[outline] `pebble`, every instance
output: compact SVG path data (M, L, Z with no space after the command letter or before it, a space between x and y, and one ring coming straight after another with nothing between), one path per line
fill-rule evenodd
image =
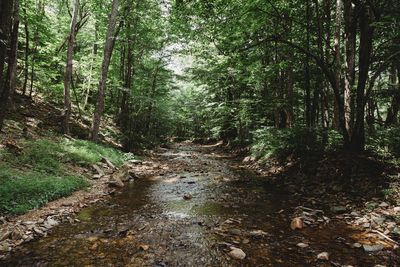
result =
M300 242L300 244L299 242L296 246L301 248L305 248L309 246L308 244Z
M243 250L242 250L238 248L232 248L230 252L228 254L231 258L239 260L243 260L246 256L246 255Z
M365 252L376 252L381 250L385 248L384 247L382 244L371 245L368 245L364 244L363 247Z
M339 213L347 211L347 208L344 206L335 206L331 208L331 211L337 213Z
M322 252L317 255L317 259L320 260L328 261L329 259L329 253L327 252Z
M297 217L293 219L290 226L292 230L300 229L304 228L304 224L302 219L299 217Z
M189 200L193 198L193 196L191 194L187 193L188 194L184 194L183 199L185 200Z

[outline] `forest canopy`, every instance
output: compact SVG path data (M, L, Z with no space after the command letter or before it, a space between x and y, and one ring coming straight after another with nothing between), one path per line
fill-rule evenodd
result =
M400 129L398 124L400 99L400 2L395 0L377 1L373 0L239 1L201 1L115 0L109 1L87 0L2 0L0 14L0 128L6 116L13 111L13 98L17 94L32 98L39 95L52 102L63 105L59 115L61 131L69 135L71 115L82 118L89 115L92 125L86 137L95 141L99 139L100 127L104 116L113 118L121 130L123 143L126 150L155 145L171 137L182 139L220 140L235 146L251 147L258 156L272 154L284 147L296 150L322 150L342 147L359 153L367 149L394 154L399 153Z

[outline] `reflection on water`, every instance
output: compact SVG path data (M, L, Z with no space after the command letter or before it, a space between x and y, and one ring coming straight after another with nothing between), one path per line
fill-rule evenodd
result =
M352 234L351 230L341 223L332 223L321 229L308 228L301 232L293 231L289 228L292 211L300 203L293 203L292 196L274 188L263 179L244 171L235 171L229 167L230 161L217 155L201 153L192 147L180 147L179 150L170 150L161 155L161 159L169 160L171 167L174 171L164 176L152 177L135 181L110 200L84 209L76 216L77 222L73 224L62 224L54 229L49 236L23 246L21 250L0 264L2 266L227 266L242 264L230 259L226 254L225 247L220 244L228 243L241 248L248 255L242 263L249 266L306 266L321 265L314 259L317 252L328 251L337 265L374 266L379 260L347 245L342 241ZM183 170L174 168L174 163L180 160L190 164ZM307 242L311 245L306 249L300 249L295 245L299 242ZM192 199L186 200L182 197L186 194L191 194ZM252 234L261 232L267 233L260 236Z

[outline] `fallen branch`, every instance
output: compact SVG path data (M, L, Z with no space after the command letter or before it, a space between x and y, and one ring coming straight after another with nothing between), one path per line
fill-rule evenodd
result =
M397 245L399 245L399 243L395 241L386 235L381 232L377 230L373 230L371 231L378 234L387 240Z

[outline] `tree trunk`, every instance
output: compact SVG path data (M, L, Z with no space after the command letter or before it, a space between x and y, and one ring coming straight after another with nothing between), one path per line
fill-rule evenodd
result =
M400 106L400 63L399 66L396 70L396 66L392 66L389 76L390 86L390 92L391 90L393 96L391 101L391 105L389 107L387 112L387 116L385 122L385 126L388 127L396 123L397 123L397 117L399 112ZM396 72L397 70L397 74L396 76Z
M15 85L16 62L17 52L18 30L19 21L18 16L18 0L1 2L0 21L0 130L2 129L5 116L7 112L10 93ZM6 75L4 75L4 70L6 58L7 54L7 68Z
M23 95L25 95L26 94L27 86L29 75L29 26L27 16L26 6L23 8L24 16L24 20L25 40L25 50L24 74L24 79L22 91ZM27 5L26 3L24 4Z
M6 64L7 50L10 43L10 28L13 0L2 0L0 3L0 97L2 94L4 89L5 79L4 71Z
M66 64L64 76L64 107L62 117L62 129L64 134L70 134L69 122L71 114L71 106L70 89L72 76L73 62L73 57L75 42L76 30L76 26L79 9L80 4L79 0L75 0L74 2L72 18L71 17L70 31L68 39L67 54L66 60Z
M344 32L345 40L346 53L345 54L346 60L346 64L344 78L344 109L346 125L346 128L350 135L351 135L354 118L352 110L353 102L353 98L352 94L354 84L355 76L355 64L356 56L355 58L356 48L356 30L357 22L351 0L344 0L344 16L345 28Z
M82 109L85 110L86 106L87 106L90 95L92 83L93 70L93 66L95 63L97 56L98 44L97 46L98 38L98 28L97 23L95 23L95 31L94 33L95 41L93 45L92 55L89 73L88 78L86 83L87 85L86 93L83 106Z
M311 92L310 71L310 58L309 53L306 54L305 63L305 118L307 127L311 127L313 123L312 122L312 117L311 96ZM306 47L308 53L310 50L310 23L311 21L310 0L307 0L306 5L306 19L307 23L306 30Z
M9 97L10 105L13 110L14 106L13 100L16 88L17 65L18 49L18 33L20 20L19 19L19 0L14 0L13 15L12 21L11 36L11 46L9 64L10 73L9 76ZM1 117L0 120L2 120Z
M370 65L370 60L372 52L373 36L374 29L371 24L373 21L372 16L372 12L369 7L362 3L360 9L359 22L360 32L359 65L359 72L356 96L356 110L355 123L353 131L351 136L350 149L357 152L361 152L364 151L365 145L365 107L366 103L365 98L365 90L366 84L368 77L368 73Z
M107 79L109 66L111 58L115 40L114 36L114 32L116 28L117 17L118 11L118 0L113 0L112 6L107 32L105 44L104 48L104 52L100 78L99 82L97 100L91 129L90 138L91 140L96 141L98 140L98 136L100 125L101 119L104 109L104 99Z
M341 130L341 121L340 123L341 117L341 101L342 103L341 90L342 86L341 81L342 77L341 76L341 51L340 46L341 42L343 9L342 11L343 4L343 0L336 0L335 30L334 39L334 52L335 56L334 57L335 83L333 89L338 91L334 100L334 124L336 129Z

